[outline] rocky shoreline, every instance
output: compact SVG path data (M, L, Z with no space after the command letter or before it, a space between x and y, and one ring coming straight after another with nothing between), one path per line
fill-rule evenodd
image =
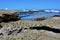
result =
M11 14L3 14L3 16L0 16L0 40L60 40L60 19L48 18L48 19L45 19L41 21L31 21L31 20L19 20L19 18L18 18L18 13L15 12ZM17 20L15 20L16 18L18 18ZM7 20L7 22L3 20ZM13 21L12 19L14 19ZM12 20L12 21L11 20ZM14 21L15 20L15 21Z

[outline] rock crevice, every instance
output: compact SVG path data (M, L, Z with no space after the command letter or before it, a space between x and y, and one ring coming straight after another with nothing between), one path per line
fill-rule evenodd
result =
M52 28L51 28L47 26L41 26L43 27L38 26L36 27L31 27L28 29L33 29L40 30L44 30L51 31L55 33L60 33L60 29Z

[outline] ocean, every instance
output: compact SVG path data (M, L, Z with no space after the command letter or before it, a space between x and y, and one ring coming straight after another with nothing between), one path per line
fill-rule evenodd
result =
M21 16L21 20L35 20L39 17L42 17L51 18L55 15L60 15L60 13L50 12L28 12L24 13L20 13L19 16L20 18Z

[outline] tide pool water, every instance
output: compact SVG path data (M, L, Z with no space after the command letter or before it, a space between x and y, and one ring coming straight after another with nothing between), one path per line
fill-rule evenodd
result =
M29 12L25 13L21 13L20 12L19 17L21 17L21 20L36 20L36 18L41 17L51 18L55 15L60 15L60 13L56 13L52 12L54 13L42 12L34 12L30 13L32 12Z

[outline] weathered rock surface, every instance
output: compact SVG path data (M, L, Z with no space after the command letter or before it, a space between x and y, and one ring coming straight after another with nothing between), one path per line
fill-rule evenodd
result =
M3 26L0 30L0 36L1 34L0 38L3 40L60 40L60 22L59 24L60 20L59 19L55 19L51 18L52 19L48 19L41 21L34 21L24 20L20 20L15 22L3 23L2 21L1 25ZM42 26L47 26L45 27Z
M12 35L7 36L6 35L4 37L1 36L0 38L1 38L2 40L60 40L60 34L59 33L54 33L50 31L50 32L49 31L45 31L45 30L29 30L28 28L27 30L23 30L20 33L17 33L16 35L15 32L14 33L12 33ZM14 34L15 34L15 35Z
M34 21L24 20L14 21L10 21L13 19L19 18L18 17L18 15L16 14L2 14L4 15L0 16L0 23L1 21L0 26L0 40L60 40L60 19L59 18L57 19L53 18L49 19L46 19L42 21ZM11 20L9 21L11 22L6 22L6 20L8 21Z

